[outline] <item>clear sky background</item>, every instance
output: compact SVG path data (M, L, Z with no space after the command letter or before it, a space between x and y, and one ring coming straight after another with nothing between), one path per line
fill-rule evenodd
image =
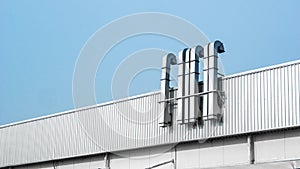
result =
M189 1L148 0L108 1L89 1L33 0L20 1L14 0L0 0L0 125L68 110L74 108L72 96L72 79L76 61L81 49L90 36L96 31L111 21L127 15L143 12L160 12L167 13L181 17L194 24L206 34L210 40L220 39L225 45L226 53L224 53L222 61L225 73L231 74L271 65L300 59L300 0L233 0L203 1L199 0ZM100 69L105 72L104 80L95 79L97 102L101 103L112 99L110 93L110 81L115 67L127 56L138 50L146 48L162 48L176 53L185 46L169 38L152 35L147 35L131 38L121 43L108 53L105 66ZM130 87L131 95L147 92L159 89L160 72L144 72L135 78Z

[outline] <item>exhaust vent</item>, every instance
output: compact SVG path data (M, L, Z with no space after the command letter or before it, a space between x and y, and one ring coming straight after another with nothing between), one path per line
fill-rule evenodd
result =
M184 78L185 82L184 93L183 97L184 95L183 101L184 99L184 123L188 123L189 121L190 105L189 107L190 101L190 96L189 98L190 92L190 51L192 50L188 49L187 49L185 53L185 74Z
M177 112L177 121L179 124L183 124L184 122L185 103L183 96L185 96L185 73L186 67L185 69L186 61L186 53L188 50L187 48L179 52L178 61L178 90L177 95L178 99Z
M172 123L171 106L169 98L170 100L170 73L171 65L173 65L177 64L176 57L174 54L170 53L163 57L162 66L161 86L161 95L163 102L161 102L161 112L163 112L163 115L161 116L160 123L159 123L161 127L165 127L171 124Z
M208 94L203 96L204 98L203 108L203 112L204 120L215 119L217 118L217 115L221 113L221 108L218 102L220 95L220 91L218 83L218 53L223 53L224 51L225 53L223 44L219 41L214 41L216 42L210 43L204 47L204 81L203 79L204 87L204 92L207 92Z
M187 48L179 52L178 57L178 62L176 62L176 56L172 54L164 55L163 62L161 84L162 100L160 101L162 109L163 115L160 122L161 126L165 127L172 124L172 114L171 110L177 101L177 124L196 124L196 122L201 122L197 124L202 124L203 120L217 119L221 112L222 102L220 105L220 100L223 100L221 90L222 84L219 84L218 75L219 75L218 68L218 54L224 52L224 46L220 41L216 41L208 44L205 47L197 46L193 48ZM170 96L170 70L171 66L177 63L178 67L178 86L177 97ZM200 92L199 87L200 82L199 81L199 58L203 59L203 91Z
M199 58L203 58L203 55L201 54L203 49L201 46L197 46L193 48L192 48L190 52L190 95L191 95L190 99L190 103L189 105L190 109L189 118L189 122L193 123L200 118L201 118L200 105L200 96L196 94L198 94L200 92L199 87L199 74L200 76L199 69Z

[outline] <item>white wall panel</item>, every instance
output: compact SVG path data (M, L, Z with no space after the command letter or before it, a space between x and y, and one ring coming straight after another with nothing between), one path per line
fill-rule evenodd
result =
M137 169L149 167L150 163L150 149L148 148L144 148L146 149L140 149L129 151L129 155L128 159L130 163L130 169Z
M125 169L143 169L149 167L169 161L173 159L174 159L174 150L171 148L174 146L159 146L157 147L145 148L143 149L131 150L123 152L116 152L116 153L112 155L111 162L111 168L114 169L120 168ZM160 166L160 169L173 169L173 164L165 164L167 165Z
M248 149L247 138L245 137L237 137L235 138L229 139L225 139L224 142L223 148L224 164L223 164L224 166L231 165L249 164Z
M279 132L281 133L269 133L262 135L260 135L256 136L255 143L254 142L255 152L255 157L257 163L261 162L276 161L284 159L284 153L285 155L284 146L284 132Z
M300 134L299 129L297 130L290 130L282 131L274 133L267 133L259 135L256 136L255 143L255 157L257 162L267 162L271 161L288 160L292 160L299 159L300 157Z
M89 169L90 167L90 158L86 157L87 158L82 158L74 159L73 162L73 168L71 169Z
M197 168L215 167L220 166L237 165L246 164L249 162L248 157L248 147L246 137L235 137L233 138L229 138L221 140L210 141L200 144L196 142L184 144L177 145L177 167L183 169L193 168Z
M177 162L176 160L177 168L179 168L184 169L200 167L200 144L196 143L191 143L189 144L182 144L177 146Z
M167 146L162 146L154 147L150 148L150 155L149 166L152 166L165 162L175 159L175 152L173 146L175 145L165 145ZM175 164L170 163L168 164L162 166L161 165L159 169L174 169L173 166Z
M89 169L95 169L104 168L105 164L104 159L103 161L104 157L105 156L100 155L102 156L90 157L90 160Z
M223 144L222 140L217 140L212 142L211 142L200 146L200 167L203 168L211 167L222 166L223 164L223 157L224 159L223 152Z
M300 131L298 130L288 130L290 131L285 131L285 140L284 144L285 148L285 159L300 159Z
M111 158L110 166L111 164L111 169L115 169L113 168L118 169L120 168L125 169L130 169L130 160L128 159L129 155L129 153L122 153L122 156L112 155Z

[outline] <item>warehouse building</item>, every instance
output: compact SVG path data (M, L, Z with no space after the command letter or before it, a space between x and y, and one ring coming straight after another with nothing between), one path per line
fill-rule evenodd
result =
M203 47L199 46L182 50L177 56L170 54L163 57L161 85L161 91L154 92L55 114L38 118L0 126L0 168L13 169L151 169L189 169L216 168L220 169L269 168L287 169L300 168L300 60L227 76L223 76L218 70L218 56L225 51L223 44L218 40ZM178 87L170 87L170 71L174 66L178 66ZM203 63L203 69L199 70L199 62ZM199 73L203 73L203 80L199 78Z

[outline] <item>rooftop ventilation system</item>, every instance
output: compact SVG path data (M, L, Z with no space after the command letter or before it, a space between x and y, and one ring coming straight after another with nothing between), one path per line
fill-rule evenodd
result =
M194 124L198 121L206 120L217 119L219 114L221 114L221 105L219 100L221 100L221 85L219 85L218 73L218 54L224 52L224 46L219 40L214 42L210 43L203 47L199 46L192 48L187 48L179 52L178 57L178 61L176 61L176 56L172 54L169 54L163 57L162 75L161 82L161 86L162 100L160 101L162 109L163 115L160 121L161 127L165 127L172 124L172 114L171 110L173 105L170 101L177 101L177 124ZM176 64L178 65L178 86L177 97L173 99L170 95L170 72L171 66ZM203 71L203 91L199 91L199 58L203 59L204 66ZM200 97L203 97L203 103L200 102Z

